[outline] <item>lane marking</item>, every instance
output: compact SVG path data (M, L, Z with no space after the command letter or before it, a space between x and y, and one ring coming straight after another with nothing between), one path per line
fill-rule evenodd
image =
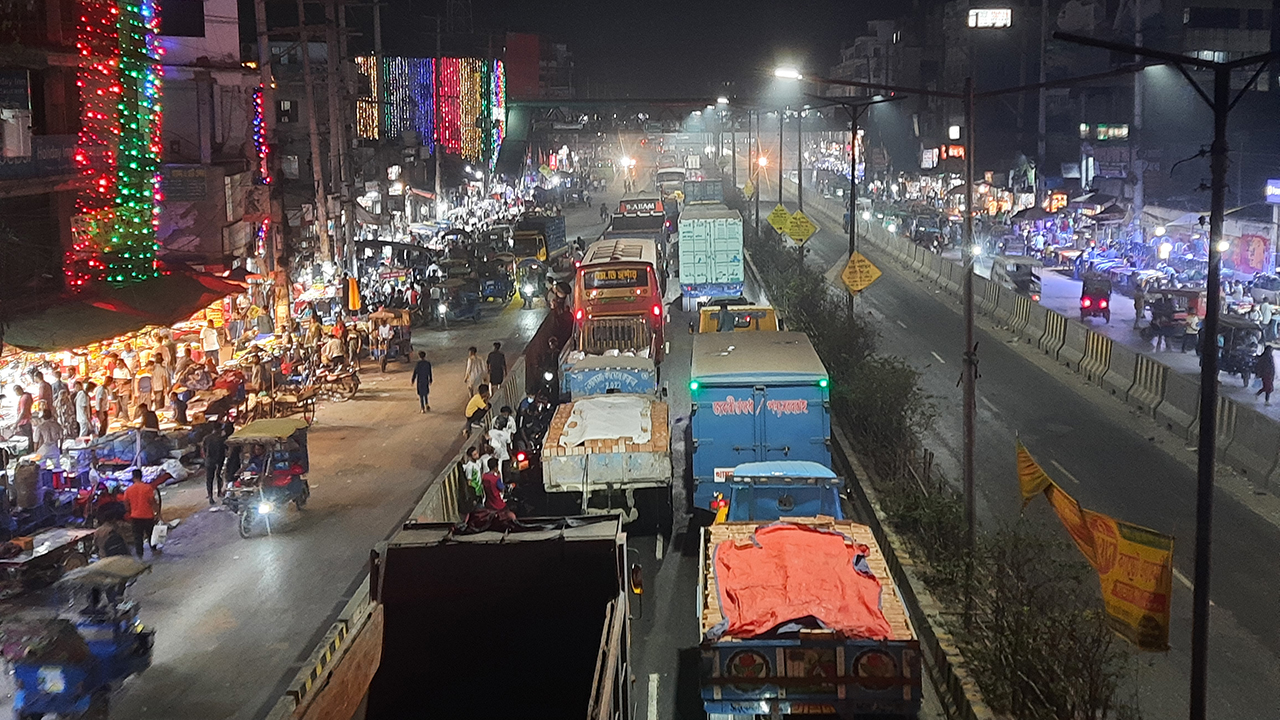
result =
M656 559L660 560L663 558L664 550L664 539L663 534L659 533L656 538Z
M999 411L989 400L984 397L979 396L979 400L990 410L993 412L998 413Z
M648 720L659 720L658 710L659 675L656 673L650 673L648 681L648 691L647 714Z
M937 353L933 351L931 351L932 356L937 359L940 363L945 364L946 364L946 361Z
M1050 459L1050 463L1061 472L1070 480L1080 486L1080 481L1071 473L1055 460Z
M907 329L907 325L901 321L897 319L896 323L902 327L902 328Z
M1195 590L1191 581L1181 572L1177 568L1173 568L1173 576L1181 583L1191 590Z

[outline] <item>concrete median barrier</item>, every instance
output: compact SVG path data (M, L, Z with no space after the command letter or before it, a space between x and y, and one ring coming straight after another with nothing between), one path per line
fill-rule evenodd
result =
M1276 468L1277 458L1280 454L1280 425L1276 421L1252 408L1242 407L1232 401L1235 416L1232 431L1232 441L1225 452L1225 458L1228 463L1243 472L1254 482L1265 482Z
M1156 407L1162 402L1166 385L1166 380L1170 372L1169 368L1150 357L1142 354L1137 354L1134 370L1134 378L1126 399L1129 404L1149 416L1154 417ZM1120 351L1122 347L1118 346L1113 349L1113 353ZM1125 348L1126 352L1132 352ZM1113 368L1115 361L1113 356Z
M1086 337L1086 352L1079 365L1077 370L1091 382L1101 385L1104 377L1110 368L1114 346L1113 341L1108 337L1095 332L1089 331Z
M1121 344L1112 344L1110 351L1110 358L1107 369L1101 378L1101 385L1120 400L1127 401L1129 392L1136 386L1137 368L1140 356L1133 350Z
M1056 360L1076 372L1080 372L1080 365L1088 351L1088 337L1090 333L1089 328L1073 320L1067 319L1063 344L1056 356Z
M940 285L948 292L952 294L959 294L962 288L964 267L953 262L946 260L940 278Z
M926 261L926 256L931 255L924 248L904 240L903 242L909 246L910 255L911 259L910 264L910 269L918 274L923 274Z
M1169 372L1166 376L1165 386L1161 402L1154 409L1154 417L1169 430L1183 437L1190 438L1194 436L1194 431L1198 424L1198 414L1200 395L1199 381L1197 376L1190 376Z
M938 255L929 251L925 256L922 270L925 280L936 285L939 281L940 275L944 269L943 264L943 259Z
M1013 298L1013 306L1007 322L1007 327L1016 334L1021 334L1027 326L1029 322L1033 304L1030 298L1016 293Z
M1241 408L1235 401L1225 397L1220 393L1217 398L1217 405L1215 409L1216 440L1215 447L1216 456L1221 461L1228 461L1228 453L1234 445Z
M1039 348L1047 354L1056 359L1065 341L1067 322L1065 317L1053 311L1047 311L1045 317L1044 332L1037 342Z
M1029 309L1027 322L1020 332L1020 336L1024 342L1037 345L1044 336L1046 331L1049 316L1052 312L1038 303L1033 303Z
M1008 328L1015 309L1016 300L1018 296L1013 291L994 282L989 282L988 291L989 296L994 295L994 308L991 314L993 319L1003 327Z

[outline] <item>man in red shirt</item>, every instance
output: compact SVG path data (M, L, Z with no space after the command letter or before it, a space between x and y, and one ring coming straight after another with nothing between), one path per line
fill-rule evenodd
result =
M158 489L144 480L141 469L135 468L132 473L132 484L124 491L124 500L127 507L127 515L132 526L134 550L139 560L143 559L143 542L150 546L150 538L161 510L161 502ZM153 554L157 548L151 546Z
M481 480L484 493L484 504L486 509L500 515L506 511L506 504L501 492L505 491L505 486L498 471L499 463L498 458L489 458L488 463L488 471L482 475Z

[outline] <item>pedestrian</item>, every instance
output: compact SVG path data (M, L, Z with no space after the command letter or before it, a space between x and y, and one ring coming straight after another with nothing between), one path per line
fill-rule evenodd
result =
M76 423L79 436L84 437L93 435L93 431L91 419L91 403L90 394L96 389L96 385L91 380L84 384L79 381L73 381L72 386L74 391L73 398L73 403Z
M477 501L483 501L484 495L481 479L483 472L479 447L473 447L466 450L466 459L462 464L462 471L468 486L472 491Z
M224 485L230 485L234 483L241 469L243 460L240 447L234 446L228 446L226 453L226 460L223 475L223 481ZM224 438L230 438L234 433L235 429L232 422L228 421L222 424Z
M493 420L493 426L487 434L487 439L493 450L493 455L499 462L499 474L503 476L505 467L510 458L510 449L515 429L514 421L511 415L511 408L504 406L501 410L501 415Z
M46 381L42 373L38 371L32 370L31 377L36 389L35 394L35 398L39 403L38 410L42 411L48 409L52 409L53 403L53 389L51 384Z
M420 412L425 413L430 411L429 398L430 385L432 381L432 364L427 360L425 351L419 351L418 355L419 359L416 364L412 374L411 381L415 385L420 402Z
M93 415L96 424L95 434L99 436L107 434L109 422L108 410L111 404L110 392L108 388L109 378L103 380L101 385L91 381L88 385Z
M493 342L493 351L488 355L487 360L489 384L491 388L496 388L500 386L505 378L507 368L505 355L501 351L501 342Z
M466 419L463 434L469 437L472 426L478 426L490 407L490 386L482 383L478 388L476 394L471 397L464 412Z
M99 558L130 555L129 547L124 538L123 531L124 507L118 503L108 503L101 508L98 515L99 525L94 534L94 542Z
M69 389L68 385L63 381L61 371L57 369L53 369L51 374L54 379L51 385L54 398L61 392L70 390Z
M1262 387L1255 395L1264 395L1264 404L1270 405L1270 397L1274 390L1274 383L1276 371L1275 361L1273 355L1273 348L1269 345L1264 345L1261 353L1257 358L1254 371L1261 382Z
M479 387L484 381L485 371L485 367L482 359L478 357L478 349L474 346L468 347L468 356L466 362L464 374L464 381L467 386L469 395L473 395L477 392Z
M174 371L175 380L183 375L183 374L194 362L191 345L184 345L181 353L176 360Z
M205 327L201 329L200 336L201 347L205 357L212 359L215 365L220 364L220 340L218 332L212 320L208 320Z
M1258 321L1263 329L1265 343L1276 340L1275 326L1276 316L1275 307L1268 298L1264 297L1257 309L1258 313Z
M599 211L600 218L602 222L606 221L608 217L608 212L607 207L605 203L601 203Z
M224 494L224 480L221 471L227 455L226 435L221 424L215 424L202 440L201 447L205 468L207 496L209 505L215 504L215 485L218 498Z
M186 426L188 423L187 412L188 402L183 399L182 395L175 391L171 391L169 396L170 406L172 409L174 422L180 426Z
M161 511L162 506L158 489L143 479L143 474L141 468L134 468L132 472L131 483L124 493L124 499L127 509L127 516L133 529L133 545L135 554L140 561L143 557L143 542L150 546L153 553L158 549L151 545L151 535Z
M159 432L159 423L157 414L145 403L141 403L138 407L138 413L141 429Z
M54 416L63 429L65 434L68 438L78 436L78 431L75 404L71 393L66 385L62 383L61 390L55 389L53 406Z
M51 469L59 469L61 444L65 437L63 427L57 422L51 409L46 409L41 412L41 423L34 427L33 446L38 452L42 467L47 460Z
M1134 329L1141 329L1146 303L1146 295L1143 287L1140 283L1135 289L1133 297L1133 302L1135 313L1135 318L1133 326Z

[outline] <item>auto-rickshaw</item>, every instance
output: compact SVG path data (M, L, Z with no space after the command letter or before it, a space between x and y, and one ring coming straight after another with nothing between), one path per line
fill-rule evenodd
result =
M1247 387L1253 374L1257 356L1262 344L1263 331L1258 323L1242 316L1223 314L1219 316L1219 370L1226 373L1240 376L1243 386Z
M1201 315L1204 299L1204 290L1188 289L1161 288L1145 290L1146 307L1150 309L1152 319L1148 325L1140 330L1140 336L1148 342L1157 337L1163 337L1171 348L1175 340L1181 345L1181 351L1185 352L1189 343L1195 343L1196 332L1188 319Z
M479 272L480 295L482 301L496 301L502 303L509 301L515 295L515 286L510 273L510 265L491 261L481 264Z
M455 279L462 280L476 278L475 270L470 260L458 258L444 260L438 263L441 269L444 273L446 279Z
M139 606L125 597L127 588L152 566L126 556L112 556L68 573L55 586L56 594L67 601L71 617L10 617L0 624L0 650L12 668L17 689L14 695L14 709L17 720L36 720L48 716L100 720L108 720L110 694L129 676L140 673L151 665L154 631L144 628L138 618Z
M532 307L535 300L543 296L546 291L549 269L545 263L532 259L521 263L516 269L516 286L523 300L523 309L528 309Z
M409 309L391 309L383 308L368 315L370 320L387 324L392 328L392 336L388 343L386 350L380 359L380 367L384 373L388 361L397 359L404 363L410 362L412 353L411 336L412 332L411 327L412 321Z
M437 305L436 312L442 329L447 329L449 323L469 319L477 324L481 313L480 292L477 281L458 278L449 278L440 285L441 295Z
M1034 258L1019 256L996 255L992 259L991 280L1014 291L1018 294L1029 298L1034 302L1039 302L1041 293L1041 279L1036 270L1044 265L1040 260Z
M269 534L272 518L279 517L290 501L301 511L310 496L309 485L305 476L309 469L307 442L307 423L295 418L277 418L252 421L227 438L228 452L240 453L240 469L235 478L229 478L223 503L239 516L239 530L241 537L246 538L252 534L259 520L265 521Z
M1109 324L1111 313L1111 301L1112 283L1110 279L1104 276L1096 275L1088 275L1083 280L1080 303L1080 317L1082 322L1089 317L1103 317Z

